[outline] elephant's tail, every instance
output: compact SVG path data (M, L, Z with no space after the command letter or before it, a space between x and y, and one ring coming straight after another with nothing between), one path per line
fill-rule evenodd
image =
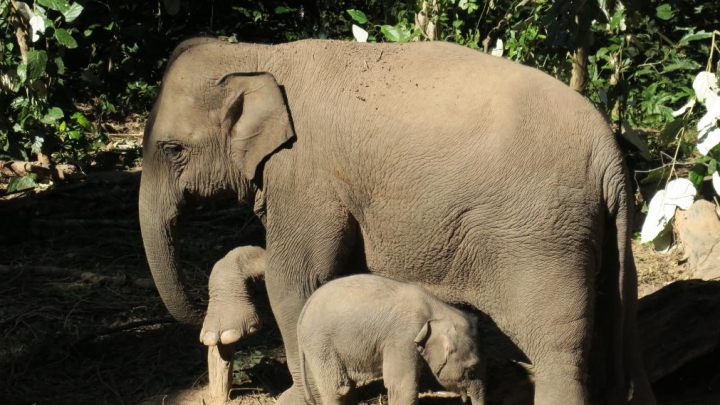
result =
M305 357L305 353L301 346L299 346L300 364L300 368L304 390L304 396L305 402L309 405L316 405L315 400L310 388L309 383L307 376L307 373Z
M654 404L654 400L647 376L642 363L638 342L636 321L637 301L637 273L631 249L633 216L632 189L629 172L622 159L619 155L617 160L606 170L605 193L607 204L607 231L602 261L601 275L598 298L598 308L603 307L596 318L596 327L605 322L612 323L607 330L612 331L604 349L613 355L606 357L607 365L605 370L606 382L615 387L613 396L618 403L631 403ZM632 399L636 394L640 394L638 398ZM599 320L603 316L610 319Z

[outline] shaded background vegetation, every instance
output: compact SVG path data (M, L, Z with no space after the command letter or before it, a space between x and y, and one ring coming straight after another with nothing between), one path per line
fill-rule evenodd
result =
M118 129L105 123L124 122L130 117L141 122L155 98L164 65L173 47L182 39L199 34L223 37L230 41L274 43L307 38L352 39L352 22L370 32L370 41L408 41L429 39L416 25L416 13L424 9L422 0L392 2L372 0L234 1L165 0L156 2L81 0L36 0L25 3L13 0L0 0L0 153L6 159L38 160L43 163L71 162L85 166L97 160L97 151L108 148L109 136ZM619 132L625 132L645 160L659 161L662 152L672 153L676 145L679 126L688 122L673 122L672 111L692 96L692 77L707 66L711 32L720 27L720 3L707 0L691 0L683 2L634 1L623 4L615 0L564 0L440 0L425 6L425 17L435 25L433 39L449 41L490 52L501 38L503 56L541 69L575 87L611 116ZM693 158L692 144L682 149L681 158ZM692 130L682 135L692 141Z

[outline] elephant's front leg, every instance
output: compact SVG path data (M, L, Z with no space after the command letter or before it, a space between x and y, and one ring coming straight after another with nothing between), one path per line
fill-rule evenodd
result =
M282 394L278 400L278 405L305 405L304 392L300 369L297 335L297 322L301 311L308 297L322 284L347 271L347 259L354 248L356 224L347 213L338 208L334 210L325 205L323 211L311 214L306 211L302 216L309 219L308 223L301 224L294 218L281 219L282 215L275 213L273 224L267 227L268 268L265 279L269 300L283 339L288 367L293 379L293 386Z

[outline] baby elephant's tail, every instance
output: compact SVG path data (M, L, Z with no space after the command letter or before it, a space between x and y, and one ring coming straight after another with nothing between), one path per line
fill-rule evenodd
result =
M309 405L316 405L315 400L310 388L307 376L307 371L306 367L305 354L301 346L299 351L300 357L300 367L302 378L303 385L304 389L304 396L305 402Z

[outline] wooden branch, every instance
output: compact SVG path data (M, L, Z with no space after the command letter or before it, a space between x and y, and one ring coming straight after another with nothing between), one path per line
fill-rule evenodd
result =
M128 278L124 275L106 276L97 274L93 272L64 268L52 266L26 266L28 265L16 266L0 265L0 275L10 275L22 272L29 272L35 275L61 277L78 278L85 282L96 284L102 283L121 284L125 283ZM145 282L140 283L145 285ZM137 282L135 284L139 286Z
M51 165L48 167L36 163L17 161L8 161L6 162L0 161L0 173L7 177L22 177L33 173L37 175L39 180L51 179L54 180L64 180L85 178L85 174L76 166L67 164L63 164Z
M219 344L217 345L208 347L208 375L209 381L208 390L213 402L222 403L227 402L232 382L232 368L234 352L234 345L225 345Z

